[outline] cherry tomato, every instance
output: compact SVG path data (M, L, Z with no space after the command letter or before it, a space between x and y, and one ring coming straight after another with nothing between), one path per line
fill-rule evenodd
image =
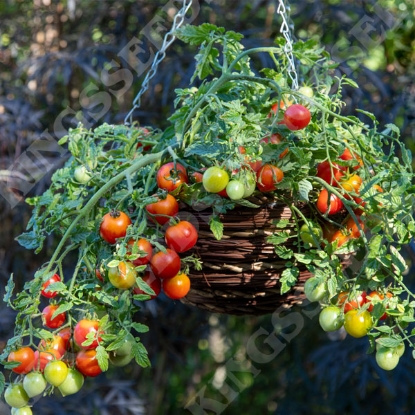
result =
M196 229L190 222L186 221L181 221L176 224L168 227L165 233L165 239L167 246L175 251L180 253L185 252L193 248L196 243L198 238L198 234Z
M98 333L99 329L99 322L95 320L81 319L76 325L74 331L74 340L77 345L83 349L88 350L96 348L102 340L100 336L101 333ZM94 339L92 343L88 345L83 346L83 343L87 340L87 336L89 333L93 333Z
M255 192L256 188L256 177L253 175L247 174L244 179L244 191L243 198L247 198L249 197Z
M152 272L148 271L147 270L142 278L145 283L153 290L155 294L154 295L150 295L150 299L152 299L156 298L159 294L161 290L161 280L155 276ZM149 295L140 289L140 288L136 287L133 290L134 294L140 295L142 294L147 295Z
M68 367L63 361L55 360L57 361L52 361L47 364L44 370L44 375L47 382L56 387L63 383L68 373Z
M65 313L61 313L57 315L53 318L52 317L55 312L59 307L58 305L49 305L44 308L42 312L42 316L43 322L44 325L49 328L54 329L61 327L66 321L66 315Z
M348 216L344 225L346 230L346 233L350 235L351 237L356 238L360 237L360 231L358 226L352 216ZM359 225L362 230L362 232L365 228L363 221L361 220L359 215L356 215L357 220Z
M351 152L347 147L339 158L346 161L350 160L355 159L358 161L358 164L353 167L353 170L357 170L364 165L362 159L356 155L357 154Z
M319 321L320 325L324 331L329 332L335 331L341 328L343 324L343 316L340 308L335 306L329 306L322 309L319 316Z
M47 349L39 351L40 350L35 351L35 358L34 369L43 372L45 368L48 363L54 360L60 359L62 357L59 352L55 349L47 348Z
M286 110L284 114L284 122L289 130L296 131L305 128L309 123L311 119L311 115L309 110L301 104L296 104L289 106Z
M268 113L268 118L272 117L272 116L277 114L278 110L281 110L285 108L285 104L284 101L280 100L282 101L276 102L272 105L269 115Z
M117 266L108 268L108 278L111 284L116 288L123 290L127 290L131 288L136 282L137 272L134 267L132 263L121 261Z
M225 170L220 168L216 166L212 166L205 171L203 175L203 185L206 191L212 193L218 193L226 188L229 181L229 175Z
M163 290L167 297L174 300L183 298L187 295L190 289L190 285L191 285L189 277L185 273L180 273L172 278L166 279L163 282Z
M241 181L235 179L231 180L230 180L226 188L226 191L228 195L231 200L238 200L243 198L245 191L245 187Z
M59 390L64 397L70 395L77 393L82 387L84 383L84 376L77 370L73 368L69 368L68 373L64 381L58 386Z
M327 294L327 290L325 284L319 278L315 277L310 277L312 278L307 279L304 285L304 292L306 296L306 297L310 302L314 302L322 300L326 295Z
M358 309L365 304L367 295L365 291L360 293L344 291L339 294L338 299L338 305L343 306L343 311L345 314L353 310Z
M184 166L179 163L169 162L160 167L157 173L156 178L157 184L160 189L164 189L170 192L174 190L184 183L188 183L188 178L186 170Z
M275 185L282 180L284 176L284 174L282 170L275 166L270 164L265 164L257 173L257 185L258 189L262 192L268 192L276 190L277 186Z
M127 231L128 226L132 223L128 215L123 212L117 211L114 210L104 215L104 216L100 225L100 234L103 239L107 242L111 244L115 244L117 239L125 236Z
M21 408L26 406L29 401L29 398L22 385L23 384L10 384L6 389L4 394L4 398L7 404L14 408Z
M130 339L131 338L125 338L121 346L114 351L115 353L116 354L120 356L126 356L131 354L132 348L132 347L135 342Z
M50 291L46 291L46 288L50 285L54 283L62 281L58 274L54 274L53 276L43 283L42 288L41 295L48 298L53 298L57 296L58 294L58 292Z
M23 406L25 407L17 408L12 408L11 413L11 415L33 415L33 413L31 407L27 406Z
M102 370L99 365L96 356L97 353L96 350L82 350L77 353L76 358L76 368L82 375L90 377L95 377L102 373Z
M322 228L319 224L315 222L309 221L308 224L304 223L301 227L300 230L300 235L299 233L301 240L305 243L307 243L314 247L317 246L316 241L319 242L321 241L323 234Z
M387 348L382 346L376 351L376 361L380 368L381 368L388 371L392 370L398 365L400 358L400 357L396 350L391 348Z
M314 92L312 88L310 86L304 85L305 86L301 86L298 90L299 93L307 97L312 98L314 96Z
M202 183L203 179L203 174L199 172L193 172L191 175L191 177L195 183Z
M25 376L23 380L23 387L29 398L37 396L43 393L47 386L47 383L45 378L41 372L33 371Z
M155 276L162 279L166 279L171 278L178 274L180 270L181 266L181 262L180 258L176 252L168 248L165 252L161 251L155 254L152 258L150 265L153 272Z
M72 336L71 328L67 327L58 332L58 336L62 338L64 342L65 350L68 350L70 344L70 340Z
M347 333L353 337L358 338L366 336L368 332L372 326L372 320L369 311L365 310L352 309L345 314L345 321L344 326Z
M373 291L367 295L366 300L365 298L366 303L370 303L370 304L367 311L372 312L376 303L382 303L385 297L384 294L376 291ZM385 320L387 317L387 313L385 312L380 318L379 320ZM386 295L389 299L393 296L389 291Z
M176 216L179 210L179 205L175 198L168 193L165 199L161 199L157 202L147 205L146 208L147 212L153 215L163 215L161 216L155 216L151 218L161 225L163 225L169 221L171 217Z
M349 176L344 180L340 182L341 187L347 192L353 192L357 194L359 193L359 190L362 183L362 179L358 175L354 174Z
M11 352L8 357L8 362L20 362L20 365L12 369L13 372L20 374L24 374L28 373L33 369L35 362L35 355L33 350L29 347L23 347Z
M123 356L124 355L118 355L114 352L109 352L109 359L112 365L116 366L117 367L123 367L129 364L133 358L132 354Z
M343 203L339 197L332 193L331 192L329 200L329 194L327 189L322 189L318 197L317 201L316 206L320 213L324 214L326 213L330 215L336 214L340 212L344 206Z
M134 248L136 253L140 255L141 256L131 262L136 266L139 266L147 264L151 259L153 250L151 243L146 239L142 238L138 240L129 239L128 246L131 254L134 246L137 248ZM143 256L142 257L142 253L144 253L147 255Z
M74 178L78 183L85 184L89 182L92 176L85 166L77 166L74 171Z
M268 143L273 144L279 144L283 142L285 140L284 139L280 134L276 133L275 133L270 136L263 137L260 141L261 143L268 144ZM286 148L279 154L279 159L281 159L285 157L288 154L289 150L290 149Z
M336 163L330 163L329 161L325 161L317 164L317 177L321 178L326 182L333 186L338 186L341 178L345 175L342 167Z
M43 338L39 344L39 349L53 349L57 351L61 356L63 356L67 350L67 345L65 342L64 338L59 335L55 335L54 334L53 339L49 339L45 340Z

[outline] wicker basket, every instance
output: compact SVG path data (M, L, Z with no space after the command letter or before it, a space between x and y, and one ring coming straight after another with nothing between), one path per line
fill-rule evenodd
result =
M304 299L303 288L304 283L312 274L304 267L300 269L300 273L296 287L284 296L280 294L280 277L285 267L286 260L281 258L275 253L274 246L266 242L267 237L275 232L277 228L275 224L276 220L285 219L293 222L291 210L287 205L272 201L264 195L261 199L251 200L261 208L238 207L221 216L224 227L224 235L220 241L216 240L209 228L208 222L211 211L192 212L198 222L199 228L199 239L193 251L197 255L201 258L203 265L203 271L191 271L190 277L192 286L189 294L184 298L183 302L214 312L241 315L251 314L258 315L271 313L282 305L289 307L295 304L301 304ZM308 205L301 208L303 215L308 216L309 212ZM295 251L297 246L291 245L285 245Z

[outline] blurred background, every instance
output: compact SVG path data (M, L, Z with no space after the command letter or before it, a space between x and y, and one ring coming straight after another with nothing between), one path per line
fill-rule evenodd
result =
M388 373L378 368L373 355L366 355L367 341L346 338L341 333L330 337L320 329L313 307L293 309L292 317L237 317L212 314L160 298L145 305L140 319L152 328L142 337L151 357L152 368L144 369L131 365L86 381L85 386L77 395L63 399L58 393L35 402L34 413L43 415L98 414L124 415L205 414L319 414L415 414L415 365L409 349L394 372ZM0 297L12 272L19 290L51 253L52 238L40 254L24 250L13 239L24 230L31 210L21 201L22 194L35 195L46 190L51 173L62 165L67 154L52 143L68 128L83 120L93 127L104 122L122 123L141 84L151 50L157 50L164 29L154 23L152 32L142 30L152 21L169 28L180 2L147 0L2 0L0 4ZM358 107L373 112L381 127L392 121L401 128L403 141L415 152L415 2L411 0L303 0L291 2L291 14L296 39L317 38L339 64L337 76L345 74L356 81L360 88L344 90L345 111L352 114ZM278 0L194 0L192 18L194 24L210 22L244 34L246 47L272 44L279 31L281 20L277 13ZM173 109L174 89L187 86L192 72L195 49L177 41L170 48L133 118L143 124L164 128ZM0 350L13 334L14 313L0 303ZM42 137L49 137L40 157L26 151ZM413 284L413 249L403 254L411 267L407 284ZM129 80L113 80L110 74L125 68ZM9 414L8 409L0 402L0 414ZM283 324L290 319L296 322L294 327ZM105 97L111 97L111 105L107 107ZM253 348L262 351L258 356L252 352ZM125 54L127 43L132 53Z

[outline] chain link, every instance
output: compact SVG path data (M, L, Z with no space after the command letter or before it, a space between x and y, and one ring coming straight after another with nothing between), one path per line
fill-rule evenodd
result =
M280 31L286 40L286 43L284 49L288 62L288 74L291 79L292 83L292 89L297 90L299 86L298 81L298 76L295 63L294 57L292 52L293 50L293 41L291 33L291 29L289 23L288 24L289 18L288 14L290 10L290 6L285 4L284 0L279 0L279 4L277 12L282 18L282 22L281 26Z
M162 46L155 56L151 67L142 83L141 87L139 91L134 99L132 104L133 106L129 112L126 116L124 120L124 124L132 124L132 118L134 111L140 107L141 103L141 97L148 89L150 80L154 77L158 69L158 65L162 62L166 55L166 51L176 38L175 33L178 28L183 24L186 14L192 5L192 0L183 0L183 5L182 7L175 16L173 22L172 27L169 32L167 32L163 40Z

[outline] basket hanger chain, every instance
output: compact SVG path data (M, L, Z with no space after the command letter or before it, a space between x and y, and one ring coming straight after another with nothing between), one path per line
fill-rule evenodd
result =
M280 29L281 34L283 35L286 40L286 43L284 47L284 51L288 61L288 74L292 82L292 89L297 90L299 86L298 83L298 76L295 63L294 57L292 52L293 50L293 41L291 32L291 28L288 22L289 20L289 15L290 7L287 3L286 5L284 0L279 0L279 4L277 12L282 18L282 23Z
M124 124L132 124L132 118L134 111L140 107L142 95L146 92L149 86L149 82L155 75L158 69L158 65L162 62L166 55L166 51L176 38L175 32L183 23L187 12L190 8L192 4L192 0L183 0L183 6L177 13L174 18L171 29L165 34L161 48L157 51L150 69L147 73L143 81L140 89L133 101L131 109L124 119Z

